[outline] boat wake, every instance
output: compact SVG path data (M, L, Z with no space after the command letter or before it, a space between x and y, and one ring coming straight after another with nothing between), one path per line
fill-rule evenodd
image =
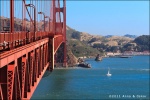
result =
M110 68L113 70L128 70L133 71L131 70L136 71L150 71L150 69L137 69L129 68L131 69L126 69L120 68L122 69L114 68Z

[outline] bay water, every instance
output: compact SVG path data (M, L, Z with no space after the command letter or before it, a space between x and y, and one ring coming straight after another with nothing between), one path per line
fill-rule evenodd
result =
M85 60L86 62L91 64L92 68L85 68L77 67L65 69L54 69L52 73L50 73L47 77L43 77L33 95L31 99L31 100L38 99L91 99L102 99L100 100L109 99L139 99L141 100L150 99L149 90L150 79L149 76L150 71L149 64L150 64L149 59L150 61L149 56L134 56L131 58L103 58L103 60L98 62L94 61L94 59L87 59ZM108 71L108 67L110 68L110 72L113 76L109 77L106 75Z

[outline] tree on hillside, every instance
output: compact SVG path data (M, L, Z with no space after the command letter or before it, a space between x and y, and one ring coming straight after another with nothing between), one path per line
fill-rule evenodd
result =
M93 48L100 48L107 49L108 47L108 45L106 45L103 43L99 44L95 44L94 43Z
M73 32L71 37L75 39L80 39L81 35L80 37L80 32L76 31L74 32Z
M150 37L150 35L143 35L138 37L133 41L139 45L149 45Z
M92 38L88 43L91 43L97 41L97 39L96 38Z
M150 47L149 49L150 45L150 41L149 43L150 39L150 35L143 35L138 37L134 40L135 44L136 42L138 46L137 49L138 51L142 51L149 50L150 52Z

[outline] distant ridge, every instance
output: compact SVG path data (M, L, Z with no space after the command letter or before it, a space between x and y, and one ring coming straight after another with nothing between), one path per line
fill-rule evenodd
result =
M134 38L139 37L137 35L133 35L127 34L123 36L126 36L124 37Z
M126 37L134 39L139 36L135 35L125 34L124 37ZM107 35L103 37L108 38L115 36L113 35Z
M114 35L107 35L103 37L108 38L109 38L113 36Z

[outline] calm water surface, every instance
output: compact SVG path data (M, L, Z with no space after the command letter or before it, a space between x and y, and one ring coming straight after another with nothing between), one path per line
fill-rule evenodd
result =
M54 69L54 71L48 76L43 78L37 88L32 97L32 99L149 99L149 71L150 73L149 66L149 56L135 56L131 58L104 58L103 61L99 62L94 61L94 59L87 59L86 62L90 63L92 67L91 69L82 68L62 69ZM108 70L108 66L110 69L110 73L112 74L111 78L106 76Z

